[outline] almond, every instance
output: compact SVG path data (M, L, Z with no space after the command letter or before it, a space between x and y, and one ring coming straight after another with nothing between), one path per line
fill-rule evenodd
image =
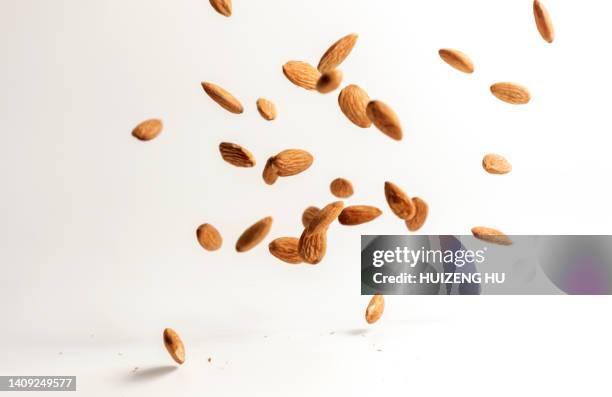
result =
M245 252L253 248L258 244L266 237L270 230L272 225L273 221L272 217L266 217L254 224L244 231L238 240L236 244L236 251L241 252Z
M299 242L299 238L287 237L284 237L273 240L269 245L269 250L272 255L281 260L287 263L294 264L298 264L302 263L302 259L299 254L299 250L298 248Z
M389 106L382 102L377 100L373 100L368 103L366 111L368 117L380 131L395 140L401 140L403 135L401 125L398 117L394 111Z
M304 171L312 165L313 161L313 156L306 151L298 149L287 149L274 156L273 165L276 167L278 175L284 177L295 175Z
M533 10L536 24L538 30L543 39L549 43L552 43L554 40L554 29L551 17L542 2L538 0L534 0L533 6Z
M132 131L132 136L142 141L148 141L153 139L157 137L161 132L163 128L163 122L159 119L150 119L142 122L135 127Z
M277 115L277 110L275 104L269 100L263 98L259 98L256 103L258 111L263 118L268 121L276 120Z
M196 234L198 241L203 248L209 251L214 251L219 249L222 245L222 238L220 234L216 228L212 225L207 223L202 225L197 228Z
M362 128L369 128L373 122L369 118L366 110L370 99L367 93L360 87L356 85L349 85L343 89L340 93L338 100L340 108L347 118L354 124Z
M311 221L306 230L308 235L318 233L325 232L331 223L335 221L341 212L344 207L343 201L333 202L334 203L329 204L319 211L319 212Z
M426 221L428 214L428 205L425 201L415 196L412 200L416 208L416 212L413 218L405 221L406 225L410 231L414 232L419 230L423 226Z
M330 190L333 195L339 198L347 198L353 195L354 192L353 187L350 181L346 179L342 178L337 178L332 181L330 185Z
M410 220L416 215L416 207L412 200L396 185L391 182L385 182L385 196L389 206L395 215L404 220Z
M271 185L275 183L278 178L278 173L277 168L276 168L273 163L274 159L273 157L269 159L268 159L264 168L263 173L263 178L266 184Z
M240 167L254 167L256 163L255 159L251 152L244 148L238 145L233 143L224 142L219 145L219 149L223 159L227 162L235 166Z
M492 228L486 227L475 227L471 229L473 236L481 240L500 245L512 245L512 242L510 238L500 231Z
M314 265L320 263L325 256L327 245L327 240L326 231L310 234L307 233L307 229L305 229L301 236L298 244L300 257L302 258L304 262Z
M527 88L517 84L513 83L506 82L502 82L491 85L490 89L493 95L502 101L512 104L519 105L523 104L527 104L530 100L530 94Z
M335 69L321 75L317 83L316 88L318 92L323 94L331 92L335 90L339 87L342 82L343 74L340 70Z
M321 73L311 65L305 62L299 61L288 61L283 67L283 72L288 79L294 84L308 90L315 90L319 79L321 75Z
M317 69L322 73L328 72L337 68L348 56L356 43L358 38L358 34L350 34L335 42L325 53L322 57L320 61Z
M225 16L228 17L232 15L232 1L230 0L210 0L210 3L215 10L220 14Z
M239 100L227 91L219 86L212 83L206 82L202 82L201 84L204 90L208 95L212 99L218 104L222 107L230 112L235 114L239 114L243 113L243 107Z
M493 174L506 174L511 172L512 166L507 159L500 155L496 154L488 154L484 156L482 161L482 165L486 172Z
M381 317L384 311L385 303L383 295L375 294L371 299L367 307L365 314L365 318L368 324L372 324L378 321Z
M180 337L174 330L170 328L166 328L163 333L163 338L164 344L167 350L176 363L181 364L185 363L185 352L184 345Z
M470 74L474 72L474 67L473 63L469 57L464 53L460 51L452 49L439 49L439 55L442 59L445 62L452 67L462 72Z
M309 206L311 207L306 208L303 213L302 216L302 223L305 228L307 228L313 219L317 216L320 211L320 209L314 206Z
M369 222L375 219L381 215L382 211L376 207L363 205L357 205L355 206L350 206L343 209L338 218L339 222L343 225L358 225Z

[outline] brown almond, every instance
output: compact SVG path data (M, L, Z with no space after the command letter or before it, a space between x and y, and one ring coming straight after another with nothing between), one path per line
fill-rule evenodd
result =
M302 258L304 262L314 265L320 263L326 254L327 240L326 231L324 231L312 234L308 234L306 228L301 236L298 244L300 257Z
M353 195L354 191L352 184L350 181L344 178L336 178L331 182L330 186L330 190L333 195L339 198L347 198Z
M272 255L281 260L287 263L294 264L298 264L302 263L302 259L299 254L299 250L298 248L299 242L299 238L289 237L284 237L273 240L269 245L269 250Z
M253 248L257 245L266 237L270 230L272 225L273 221L272 217L266 217L254 224L244 231L238 240L236 244L236 251L240 252L244 252L248 251Z
M219 149L223 159L227 162L235 166L240 167L254 167L256 163L255 159L251 152L244 148L239 145L232 143L224 142L219 145Z
M180 337L174 330L170 328L166 328L163 333L163 341L166 348L168 352L176 363L181 364L185 363L185 352L184 345Z
M350 34L345 36L337 41L325 52L320 61L317 69L322 73L328 72L337 68L348 56L357 42L358 36L357 34Z
M360 87L356 85L349 85L340 92L338 99L339 105L341 110L350 121L357 126L363 128L369 128L372 123L367 114L367 107L370 99L367 93Z
M404 220L410 220L416 215L416 206L407 194L402 191L397 185L387 181L385 184L385 196L389 206L395 215Z
M398 117L394 111L386 104L381 101L373 100L368 103L366 111L368 117L380 131L395 140L401 140L403 135L402 128Z
M339 222L343 225L358 225L369 222L375 219L381 215L382 211L376 207L363 205L357 205L355 206L350 206L343 209L338 218Z
M263 98L259 98L256 103L258 111L263 118L268 121L276 120L277 115L277 110L275 104L269 100Z
M482 161L482 165L486 172L493 174L506 174L511 172L512 166L508 160L502 156L497 154L488 154L484 156Z
M300 61L288 61L283 67L283 74L294 84L308 90L315 90L321 74L318 70L308 63Z
M230 17L232 14L232 1L230 0L210 0L210 3L212 6L218 13L227 17Z
M510 238L500 231L492 228L486 227L475 227L471 229L473 236L481 240L500 245L512 245L512 241Z
M517 105L528 104L531 98L530 94L527 88L523 86L513 83L506 82L502 82L491 85L490 89L493 95L502 101L512 104Z
M285 177L295 175L307 170L313 164L313 156L307 151L299 149L289 149L281 152L275 156L274 155L273 163L277 170L278 176Z
M335 69L321 75L317 83L316 89L320 93L325 94L331 92L335 90L339 87L342 82L343 74L340 70Z
M452 67L462 72L470 74L474 72L474 67L473 63L469 57L464 53L458 50L452 49L439 49L439 55L442 60Z
M153 139L157 137L161 132L163 128L163 122L159 119L150 119L142 122L137 125L132 131L132 136L142 141L148 141Z
M344 203L340 201L329 204L319 211L319 213L312 219L310 223L306 229L308 235L320 233L326 231L330 224L334 222L342 211L344 207Z
M536 24L538 30L543 39L549 43L552 43L554 40L554 27L550 16L545 6L538 0L534 0L533 6L533 10Z
M410 231L414 232L419 230L425 223L427 219L428 215L428 204L422 199L418 197L414 197L412 200L416 208L416 212L413 218L405 221L407 227Z
M384 295L375 294L371 299L367 307L365 314L365 318L368 324L372 324L378 321L381 317L384 311L385 306Z
M196 234L198 241L203 248L209 251L215 251L219 249L222 245L222 238L219 232L213 225L206 223L198 227Z
M273 163L274 159L275 158L271 157L267 161L263 171L263 179L267 185L273 185L276 181L278 178L278 172L276 168Z
M305 228L307 228L313 219L317 216L320 211L320 209L314 206L309 206L311 207L306 208L303 213L302 216L302 223Z
M235 114L239 114L243 113L243 107L239 100L227 91L221 87L215 84L207 82L202 82L201 84L204 90L208 95L212 99L218 104L222 107L230 112Z

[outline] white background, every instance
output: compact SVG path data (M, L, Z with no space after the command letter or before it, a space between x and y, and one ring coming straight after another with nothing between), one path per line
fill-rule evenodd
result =
M359 295L359 234L404 234L407 229L386 207L383 182L389 179L430 203L430 218L421 233L467 234L476 225L494 226L510 234L610 234L610 101L612 60L608 48L612 30L609 1L546 1L558 31L553 46L540 39L533 20L531 0L368 1L364 0L234 0L234 15L228 19L214 13L207 0L1 0L0 5L0 176L2 183L0 205L0 375L77 375L79 394L89 396L152 396L183 395L316 396L405 394L423 396L608 395L611 322L609 297L388 297L385 314L379 323L368 327L362 316L369 298ZM268 214L275 219L270 238L301 234L300 214L307 205L321 206L333 200L327 185L338 175L351 179L357 192L346 204L374 204L386 212L377 221L352 229L335 224L330 230L328 255L320 266L289 266L270 256L265 243L245 254L236 254L233 244L244 228ZM293 87L281 73L281 65L292 58L316 63L332 41L353 31L361 38L342 68L346 83L356 83L397 110L406 134L399 144L374 129L362 130L350 124L338 109L336 92L325 96ZM266 157L293 146L311 151L316 161L309 171L267 187L260 177ZM516 81L529 87L533 100L519 108L495 100L488 89L496 81ZM205 96L199 84L203 80L217 83L234 93L245 105L244 115L230 115ZM259 160L256 169L239 169L222 162L217 147L224 140L248 147ZM162 346L161 333L166 326L178 330L187 346L187 363L177 370ZM442 46L461 49L473 58L477 72L466 76L443 63L436 53ZM225 240L221 252L204 252L195 241L195 228L206 221L218 226ZM162 117L166 128L156 140L144 144L129 136L135 124L149 117ZM479 164L487 152L503 153L514 165L509 176L488 176ZM261 96L274 100L279 108L279 120L269 123L259 117L254 102Z

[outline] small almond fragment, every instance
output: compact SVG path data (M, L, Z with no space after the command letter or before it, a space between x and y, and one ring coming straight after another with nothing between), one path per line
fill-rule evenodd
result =
M486 227L475 227L471 229L473 236L481 240L500 245L512 245L512 241L510 238L500 231L492 228Z
M403 135L402 128L398 117L394 111L386 104L381 101L373 100L368 103L366 111L368 117L380 131L395 140L401 140Z
M491 85L490 89L493 95L502 101L509 103L509 104L520 105L529 103L530 99L531 99L530 94L527 88L523 86L513 83L506 82L502 82Z
M273 185L276 181L278 178L278 172L276 168L273 163L274 159L275 158L271 157L267 161L263 171L263 179L267 185Z
M348 56L356 43L358 38L358 34L350 34L345 36L334 43L325 53L322 57L317 68L322 73L328 72L337 68Z
M288 61L283 67L283 72L288 79L294 84L308 90L315 90L321 74L318 70L308 63L300 61Z
M493 174L507 174L511 172L512 166L508 160L502 156L497 154L488 154L484 156L482 161L482 165L486 172Z
M222 238L219 232L213 225L206 223L198 227L196 234L199 244L205 249L209 251L215 251L219 249L222 245Z
M308 234L306 228L301 236L298 244L300 257L307 263L313 265L320 263L326 254L327 242L326 230L312 234Z
M309 206L311 207L306 208L303 213L302 216L302 223L305 228L307 228L313 219L317 216L320 211L320 209L314 206Z
M218 13L227 17L230 17L232 14L232 0L210 0L210 3L212 6Z
M452 49L439 49L439 55L442 59L445 62L452 67L462 72L470 74L474 72L474 67L473 63L469 57L464 53L460 51Z
M339 222L343 225L351 226L354 225L358 225L369 222L375 219L381 215L382 211L376 207L363 205L357 205L355 206L350 206L343 209L338 218Z
M397 185L387 181L385 184L385 196L389 206L395 215L404 220L410 220L416 215L416 206L407 194L402 191Z
M338 100L340 108L347 118L355 125L362 128L369 128L372 123L367 114L367 107L370 99L367 93L360 87L356 85L349 85L340 92Z
M270 230L273 222L273 217L266 217L257 222L244 231L238 240L236 244L236 251L241 252L245 252L253 248L257 245L266 237Z
M243 107L239 100L237 99L230 93L221 87L215 84L207 82L202 82L201 84L204 90L208 95L212 99L218 104L222 107L230 112L235 114L239 114L243 113Z
M175 362L182 365L185 361L185 352L184 345L180 337L174 330L170 328L166 328L163 333L163 338L164 344L167 350Z
M161 132L163 128L163 122L159 119L150 119L142 122L137 125L132 131L132 136L142 141L148 141L153 139L157 137Z
M368 324L372 324L378 321L381 317L384 311L385 306L384 295L375 294L371 299L367 307L365 314L365 318Z
M428 216L428 204L422 199L418 197L414 197L412 200L416 208L416 212L413 218L405 221L407 227L410 231L414 232L419 230L425 223Z
M543 39L549 43L552 43L554 40L554 28L551 17L546 8L540 0L534 0L533 6L533 10L536 24L538 30Z
M326 231L330 224L334 222L342 211L344 207L344 203L340 201L329 204L319 211L319 213L313 218L308 226L305 231L310 235L320 233Z
M269 250L272 255L281 260L287 263L294 264L298 264L302 263L302 259L299 254L299 250L298 248L299 242L299 238L289 237L284 237L273 240L269 245Z
M325 94L331 92L335 90L339 87L342 82L343 74L340 70L335 69L321 75L317 83L316 89L320 93Z
M276 120L277 115L277 110L275 104L269 100L263 98L259 98L256 103L258 111L263 118L268 121Z
M256 163L255 159L251 152L244 148L239 145L232 143L224 142L219 145L219 149L223 159L227 162L235 166L240 167L254 167Z
M330 190L333 195L339 198L347 198L353 195L354 191L352 184L350 181L344 178L337 178L332 181L330 185Z
M277 154L273 159L273 164L276 168L279 176L284 177L295 175L304 171L312 165L313 161L313 156L307 151L299 149L288 149Z

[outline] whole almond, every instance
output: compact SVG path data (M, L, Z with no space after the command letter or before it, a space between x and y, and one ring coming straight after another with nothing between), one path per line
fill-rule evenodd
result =
M533 10L536 24L538 30L543 39L549 43L552 43L554 40L554 28L551 17L542 2L538 0L534 0L533 6Z
M339 222L343 225L358 225L369 222L375 219L381 215L382 211L376 207L363 205L357 205L355 206L350 206L343 209L338 218Z
M486 172L493 174L506 174L511 172L512 166L508 160L502 156L497 154L488 154L484 156L482 161L482 165Z
M287 237L284 237L273 240L269 245L269 250L272 255L281 260L287 263L294 264L298 264L302 263L302 259L299 254L299 250L298 248L299 242L299 238Z
M428 205L425 201L415 196L412 200L416 208L416 212L413 218L405 221L407 227L410 231L414 232L419 230L423 226L427 219L428 215Z
M366 111L368 117L380 131L395 140L401 140L403 135L402 128L398 117L394 111L386 104L381 101L373 100L368 103Z
M500 245L512 245L512 241L510 238L500 231L492 228L486 227L472 227L472 232L473 236L481 240Z
M230 112L235 114L239 114L243 113L243 107L239 100L227 91L221 87L215 84L207 82L202 82L201 84L204 90L208 95L212 99L218 104L222 107Z
M317 69L322 73L328 72L337 68L348 56L356 43L358 38L358 34L350 34L335 42L325 53L322 57L320 61Z
M222 238L219 232L213 225L206 223L198 227L196 234L199 244L205 249L209 251L214 251L219 249L222 245Z
M297 149L289 149L281 152L273 157L273 165L276 167L278 175L284 177L295 175L307 170L313 164L313 157L308 151Z
M232 1L230 0L210 0L210 3L215 10L220 14L225 16L228 17L232 15Z
M272 225L273 221L272 217L266 217L254 224L244 231L238 240L235 247L237 252L244 252L248 251L253 248L257 245L266 237L270 230Z
M166 328L163 333L163 341L166 348L168 352L175 362L182 365L185 361L185 352L184 345L180 337L174 330L170 328Z
M263 98L259 98L256 103L258 111L263 118L268 121L276 120L277 115L277 110L275 104L269 100Z
M342 211L344 207L344 203L340 201L329 204L319 211L319 212L311 221L306 229L308 235L320 233L326 231L330 224L334 222Z
M262 174L264 180L266 184L271 185L275 183L278 178L278 172L276 168L273 163L274 159L275 158L271 157L267 161Z
M317 216L320 211L320 209L314 206L309 206L311 207L306 208L303 213L302 216L302 223L305 228L307 228L310 224L313 219Z
M353 195L354 191L352 184L349 180L342 178L337 178L332 181L330 185L330 190L333 195L339 198L347 198Z
M443 61L454 68L462 72L470 74L474 72L474 67L473 63L469 57L464 53L460 51L453 49L439 49L439 55Z
M367 93L360 87L356 85L349 85L340 92L338 99L339 105L341 110L350 121L357 126L363 128L368 128L371 126L372 122L367 114L367 107L370 99Z
M283 74L294 84L308 90L315 90L321 74L318 70L308 63L300 61L288 61L283 67Z
M339 87L342 82L343 74L340 70L334 69L321 75L317 83L316 88L318 92L323 94L331 92L335 90Z
M530 94L527 88L517 84L513 83L506 82L502 82L491 85L490 89L493 95L502 101L512 104L517 105L528 104L531 98Z
M219 145L219 150L223 159L227 162L235 166L240 167L254 167L256 163L255 159L251 152L244 148L239 145L232 143L224 142Z
M397 185L387 181L385 184L385 196L389 206L395 215L404 220L410 220L416 215L416 206L407 194L402 191Z
M326 231L324 231L312 234L308 234L306 229L302 234L298 243L299 253L304 262L314 265L320 263L326 254L327 240Z
M385 306L384 295L375 294L371 299L367 307L365 314L365 318L368 324L372 324L378 321L381 317L384 311Z
M161 132L163 128L163 122L159 119L148 119L138 124L132 131L132 136L142 141L148 141L153 139L157 137Z

